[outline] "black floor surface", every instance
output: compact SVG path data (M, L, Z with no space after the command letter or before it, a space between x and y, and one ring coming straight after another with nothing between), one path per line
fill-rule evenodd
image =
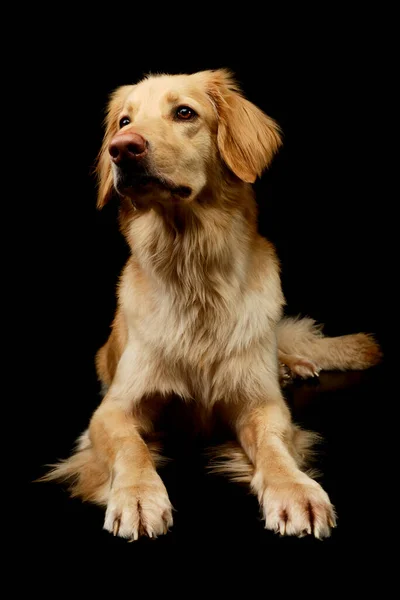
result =
M87 556L123 554L127 558L145 566L149 560L167 561L181 555L188 557L205 556L211 561L228 557L235 561L259 561L260 557L312 561L335 560L335 569L347 568L355 558L358 565L361 558L375 556L387 533L384 527L370 529L374 512L381 501L378 481L374 481L379 467L378 451L374 446L384 426L378 408L386 383L385 367L381 366L368 371L349 373L323 373L318 381L297 382L284 390L295 421L304 427L319 432L323 437L315 464L322 472L321 482L337 509L338 525L330 539L321 542L312 538L283 538L264 529L257 502L246 486L229 482L224 477L207 473L208 458L205 451L210 440L191 439L186 425L181 431L182 417L178 411L165 446L165 454L172 459L160 471L175 509L173 527L167 535L154 540L144 538L134 543L115 538L102 529L104 513L102 509L70 498L63 487L52 483L30 483L28 492L31 515L28 537L35 547L35 558L44 565L50 561L74 560L81 553ZM68 454L67 436L60 435L48 442L42 438L40 458L50 461ZM33 478L45 472L37 461L32 471Z

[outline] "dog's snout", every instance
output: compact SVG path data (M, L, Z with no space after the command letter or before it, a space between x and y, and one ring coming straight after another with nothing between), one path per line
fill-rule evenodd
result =
M109 151L112 161L117 164L124 160L125 161L140 161L147 153L147 142L141 135L134 133L127 133L123 134L120 134L114 137L109 146Z

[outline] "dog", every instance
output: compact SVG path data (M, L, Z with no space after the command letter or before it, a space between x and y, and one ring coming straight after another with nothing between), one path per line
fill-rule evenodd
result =
M248 481L260 504L267 529L285 535L328 537L336 522L335 510L325 490L304 471L314 435L295 426L282 393L282 379L289 374L302 377L318 376L321 370L367 369L381 361L380 348L372 336L364 333L333 338L325 337L312 319L284 318L279 264L273 245L258 234L256 206L252 185L270 163L282 143L278 124L245 98L230 72L222 69L185 75L150 75L135 85L119 87L109 101L103 145L98 158L98 208L102 208L115 195L120 201L120 226L131 251L118 285L118 305L108 341L97 353L95 366L105 394L71 457L55 466L44 478L70 481L72 494L106 507L104 528L115 535L135 541L142 535L153 537L166 533L173 523L172 508L165 485L156 470L157 456L150 440L160 413L172 397L176 397L200 411L205 422L218 412L235 436L235 446L221 448L219 468L237 480Z

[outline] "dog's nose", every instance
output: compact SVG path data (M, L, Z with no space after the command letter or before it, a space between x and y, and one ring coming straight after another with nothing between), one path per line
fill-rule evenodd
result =
M119 164L122 161L140 161L147 153L147 142L141 135L134 133L123 133L115 136L111 142L109 148L109 152L112 160L115 164Z

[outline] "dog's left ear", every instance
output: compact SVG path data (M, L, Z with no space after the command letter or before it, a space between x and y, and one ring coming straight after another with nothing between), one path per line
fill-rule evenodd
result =
M109 146L112 139L117 132L119 127L118 120L128 94L134 88L130 85L117 88L112 94L109 101L105 123L105 132L101 149L98 156L96 170L98 178L98 189L97 206L100 210L110 199L113 192L113 179L110 155L109 154Z
M222 69L214 71L204 72L208 94L218 113L218 146L222 157L229 168L242 180L253 184L256 179L270 163L281 144L280 130L277 123L244 97L229 71Z

